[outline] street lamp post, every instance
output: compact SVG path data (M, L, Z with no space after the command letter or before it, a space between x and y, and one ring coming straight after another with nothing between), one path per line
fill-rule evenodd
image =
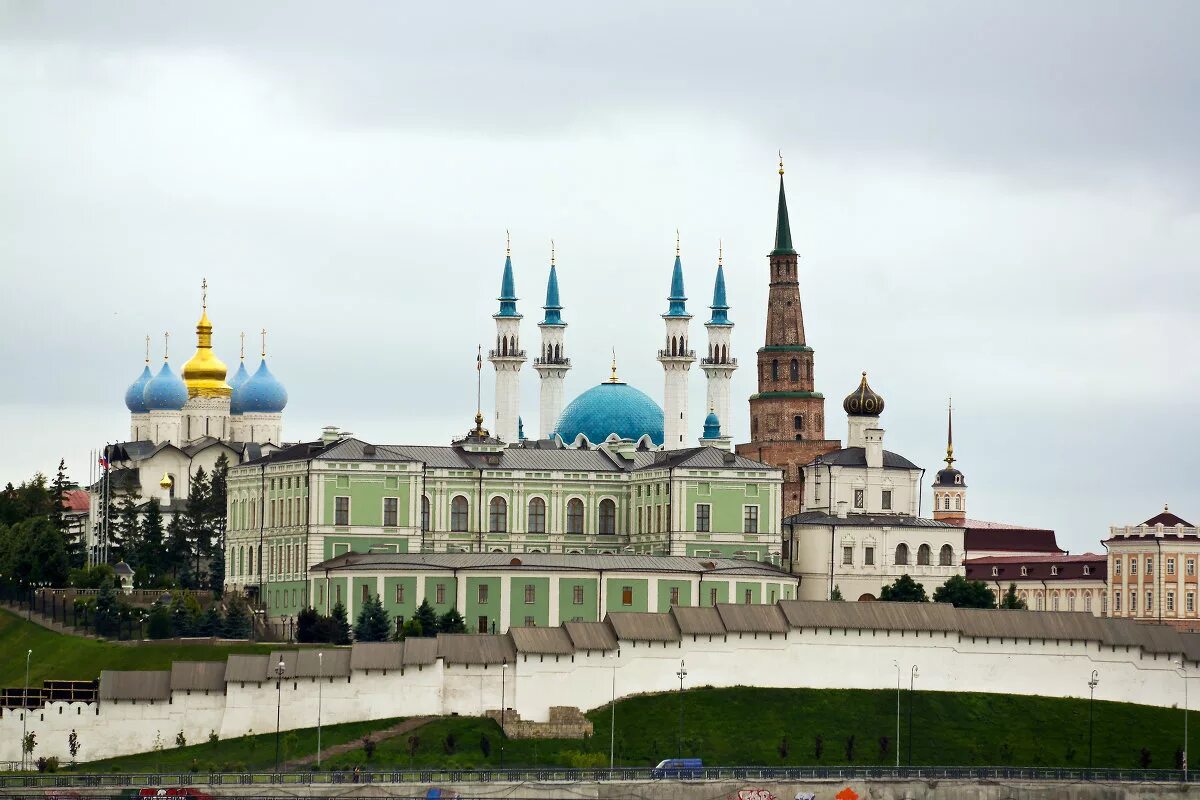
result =
M500 768L504 769L504 762L505 720L506 677L507 667L507 661L503 661L502 666L501 716L500 764Z
M1098 683L1098 670L1093 670L1088 684L1090 692L1089 699L1089 758L1088 762L1089 772L1093 767L1093 713L1094 691Z
M676 674L680 682L679 705L679 729L677 741L677 758L682 758L682 743L684 723L684 699L683 694L684 680L687 675L685 663L682 659L680 663L680 668Z
M895 757L895 766L899 769L900 763L900 705L901 683L901 671L897 661L892 661L896 669L897 681L896 704L896 734Z
M915 678L919 676L918 665L913 665L911 670L910 679L909 709L908 716L907 746L908 750L907 757L907 765L912 767L912 746L913 736L912 729L914 690Z
M610 731L610 771L615 767L615 713L616 691L616 663L614 662L612 669L612 701ZM620 650L618 646L616 653L616 658L620 658Z
M318 694L317 741L316 763L318 769L320 768L321 756L321 727L323 668L323 651L318 651Z
M30 665L32 650L28 649L27 654L25 680L23 695L22 726L21 753L22 771L26 770L26 754L25 743L27 732L27 718L29 713L28 692Z
M278 774L280 770L280 731L281 709L281 692L282 680L285 670L285 663L282 656L276 668L277 680L277 714L276 737L275 772Z

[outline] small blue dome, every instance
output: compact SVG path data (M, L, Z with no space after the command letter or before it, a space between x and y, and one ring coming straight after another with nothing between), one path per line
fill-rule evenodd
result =
M188 399L188 390L186 385L180 377L174 374L168 363L164 362L160 372L146 383L143 392L143 402L148 411L161 410L181 410Z
M130 412L136 414L141 414L148 413L148 408L146 407L143 395L145 386L153 377L148 365L146 365L138 379L132 384L128 388L125 394L125 403Z
M636 440L647 434L656 445L662 445L664 438L664 415L662 410L650 397L628 384L610 381L597 385L578 396L564 409L553 432L569 444L581 433L593 444L602 442L613 433L623 439Z
M246 368L244 361L241 361L237 371L233 377L227 381L227 382L231 389L235 389L244 383L250 378L250 374Z
M703 439L715 439L720 438L721 434L720 429L720 423L718 418L714 411L710 411L704 420L703 435Z
M254 374L234 389L231 399L231 414L253 413L281 413L286 406L288 397L285 389L269 370L264 359Z

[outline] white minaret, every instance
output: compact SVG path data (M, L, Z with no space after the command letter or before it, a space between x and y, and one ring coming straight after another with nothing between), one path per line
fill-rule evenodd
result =
M715 281L711 317L705 325L708 335L708 353L706 358L701 359L701 367L707 379L706 407L716 414L722 428L728 432L730 425L730 387L732 374L737 367L736 359L730 356L731 333L734 326L729 320L723 266L723 253L719 245L718 268Z
M539 438L548 439L552 434L565 403L564 383L566 374L571 366L570 359L565 356L565 333L566 323L562 321L553 240L551 246L551 266L547 285L544 320L537 325L541 331L541 355L534 360L534 369L538 372L540 380L540 399Z
M685 448L688 435L688 373L695 359L695 352L689 349L688 329L691 316L687 313L678 236L677 232L676 256L673 270L668 312L662 315L666 327L664 349L659 351L658 359L663 366L665 374L664 399L664 450Z
M511 247L506 235L506 259L503 273L499 311L493 315L497 328L496 349L489 351L489 359L496 371L495 422L495 435L505 443L514 443L518 441L519 420L519 380L521 368L526 359L525 352L520 349L519 329L522 316L517 312L516 305L515 285L511 261Z

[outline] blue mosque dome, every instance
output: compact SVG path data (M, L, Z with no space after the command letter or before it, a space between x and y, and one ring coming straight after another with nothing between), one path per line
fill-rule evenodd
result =
M286 406L288 397L286 390L270 371L264 358L255 373L233 390L231 398L231 414L256 413L281 413Z
M153 377L148 365L148 363L144 368L142 373L134 383L129 386L125 394L125 403L130 412L136 414L148 413L148 408L146 407L143 395L145 386Z
M702 438L706 439L717 439L721 437L720 423L715 411L710 411L704 420L703 433Z
M641 391L617 379L613 378L584 392L567 405L558 420L554 433L569 444L582 434L595 445L614 434L623 439L636 440L647 434L656 446L664 442L664 413L657 403Z
M241 361L237 371L234 376L227 381L227 382L231 389L235 389L243 384L250 378L250 374L246 368L244 361Z
M164 362L158 374L146 382L143 392L143 403L148 411L161 410L181 410L188 399L188 390L184 381L172 371L168 363Z

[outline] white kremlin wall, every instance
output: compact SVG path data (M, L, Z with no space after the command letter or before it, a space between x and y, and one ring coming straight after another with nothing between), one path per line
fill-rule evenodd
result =
M664 643L621 641L619 651L580 651L571 656L519 654L506 670L497 665L446 665L441 658L430 664L387 673L354 671L348 676L325 678L322 687L322 724L423 715L480 715L499 706L503 679L506 705L528 720L546 721L550 706L564 705L590 709L610 702L615 677L617 696L677 690L679 661L686 661L686 686L733 686L895 689L898 663L906 690L912 664L919 666L918 691L963 691L1086 697L1092 669L1100 674L1095 698L1169 707L1183 704L1183 680L1170 655L1147 653L1143 648L1085 642L976 639L954 632L819 629L775 633L691 637ZM80 760L91 760L153 750L157 739L169 750L181 730L189 743L203 743L214 730L223 738L275 731L277 691L273 679L261 683L227 684L225 693L173 691L169 701L102 701L98 703L56 703L30 713L27 728L38 736L34 757L52 755L68 761L67 737L74 728L81 744ZM283 730L316 726L318 693L313 677L283 680L281 722ZM0 717L0 760L20 760L21 710L5 709Z

